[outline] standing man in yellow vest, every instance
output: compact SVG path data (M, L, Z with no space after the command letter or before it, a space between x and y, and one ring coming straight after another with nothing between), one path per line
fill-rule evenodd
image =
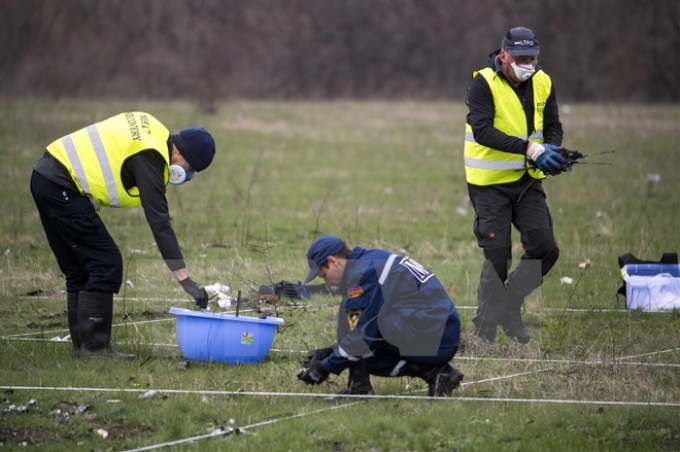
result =
M141 206L162 256L178 281L199 307L206 308L208 299L205 289L190 278L175 234L171 225L166 193L166 184L182 184L210 165L215 153L215 141L205 129L192 127L171 135L166 127L150 114L143 112L125 112L67 135L51 143L43 156L33 167L30 187L49 244L66 279L68 323L75 357L99 356L132 359L135 355L119 353L110 346L114 292L118 293L122 282L123 266L121 253L98 214L100 206L121 207Z
M559 253L554 237L551 218L542 184L546 175L559 175L565 160L559 153L563 136L552 79L538 66L539 40L529 28L517 27L508 31L503 38L501 48L491 54L488 66L474 73L468 89L467 103L469 110L466 123L464 158L469 195L475 211L474 231L485 258L478 288L478 310L473 320L476 336L485 344L494 343L499 324L508 338L523 344L532 339L520 315L525 297L542 284L542 279L556 263ZM514 271L509 273L512 256L511 230L513 224L518 231L525 252Z

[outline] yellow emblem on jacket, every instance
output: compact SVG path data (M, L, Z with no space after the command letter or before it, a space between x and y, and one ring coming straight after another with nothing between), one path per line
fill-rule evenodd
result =
M352 309L347 312L347 317L350 330L354 330L356 327L360 316L362 311L361 309Z

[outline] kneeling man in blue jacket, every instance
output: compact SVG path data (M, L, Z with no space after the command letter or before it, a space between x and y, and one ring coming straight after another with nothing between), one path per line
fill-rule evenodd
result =
M338 319L337 342L331 347L310 351L297 378L308 384L322 384L331 373L338 374L349 368L348 386L340 394L373 394L370 375L389 377L409 376L423 379L428 385L428 395L434 397L448 397L463 379L463 374L449 363L458 350L460 339L460 320L452 300L441 283L433 273L411 258L394 254L386 250L357 247L349 249L343 240L333 234L315 238L308 250L307 257L310 270L304 285L319 276L329 285L338 285L343 296Z

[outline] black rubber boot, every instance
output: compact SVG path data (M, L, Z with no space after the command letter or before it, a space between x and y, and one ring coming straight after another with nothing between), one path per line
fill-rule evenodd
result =
M100 357L124 359L135 359L135 354L126 354L120 353L113 349L110 344L113 310L113 293L79 292L78 309L78 327L81 343L80 356L84 358Z
M497 329L497 325L484 322L475 318L473 322L475 326L475 333L479 339L486 343L493 344L495 341Z
M501 323L504 333L508 338L522 344L527 344L531 339L528 329L522 320L521 313L519 310L513 310L506 313L505 317Z
M526 297L542 285L543 277L543 267L540 261L522 259L518 265L517 269L509 275L507 287L508 303L506 311L503 318L500 323L506 336L510 339L522 344L528 343L531 339L528 329L522 320L522 310Z
M522 320L522 315L521 313L525 298L525 295L518 293L514 290L509 290L508 297L508 305L504 317L500 323L504 333L508 338L521 344L526 344L532 339L526 326Z
M73 345L73 350L72 352L75 357L79 357L81 349L80 337L78 327L78 308L79 292L67 292L67 313L68 323L71 341Z
M428 386L428 397L449 397L454 389L458 388L464 377L462 373L448 363L443 365L421 365L410 363L406 373L410 376L421 378L427 382Z
M372 395L374 392L370 380L370 375L367 366L366 361L362 359L351 364L349 368L348 384L346 388L339 392L339 394Z

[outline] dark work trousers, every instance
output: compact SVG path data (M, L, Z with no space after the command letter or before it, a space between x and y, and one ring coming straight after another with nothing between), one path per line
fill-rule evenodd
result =
M440 347L436 355L428 356L401 356L398 348L384 342L381 346L372 350L373 356L366 358L367 369L371 375L390 377L403 376L408 374L408 364L413 363L421 365L444 365L450 361L456 354L458 347Z
M104 225L90 200L76 191L56 184L37 173L33 172L30 185L31 191L49 244L66 279L66 288L68 292L86 291L91 292L117 293L121 285L123 266L121 253Z
M478 328L481 324L496 325L501 322L506 312L512 310L519 312L526 296L542 284L543 278L555 264L559 255L553 232L551 216L546 201L546 196L540 180L534 179L526 175L517 182L487 186L476 186L468 184L469 195L476 214L474 224L474 231L485 258L481 273L478 289L478 307L477 314L473 321ZM511 225L518 230L523 247L524 253L514 271L509 274L512 261Z

